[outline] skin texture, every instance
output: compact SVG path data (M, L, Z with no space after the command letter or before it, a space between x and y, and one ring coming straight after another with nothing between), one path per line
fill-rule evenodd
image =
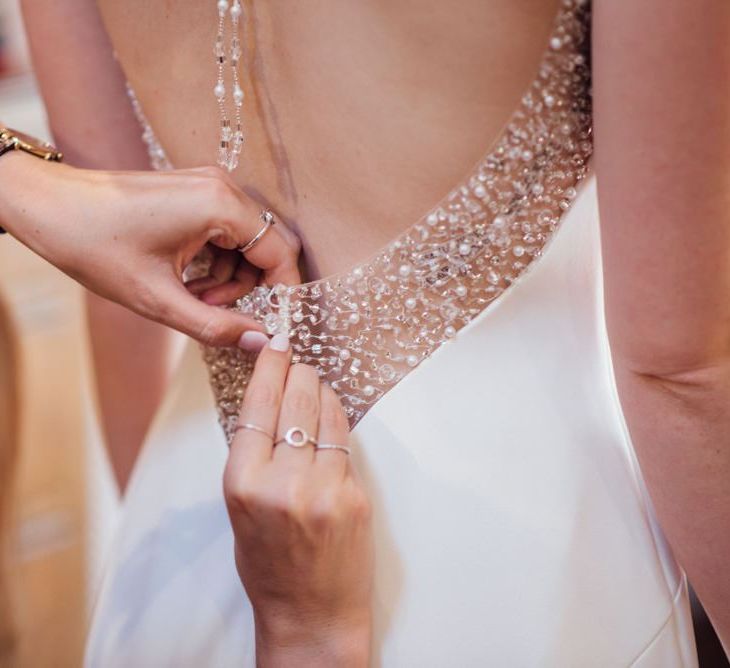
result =
M89 305L91 324L118 343L94 352L115 364L119 373L100 376L100 389L109 388L122 409L111 413L106 432L113 438L142 440L164 386L164 345L149 326L116 330L128 320L117 316L111 301L131 307L142 316L176 326L208 344L236 345L245 329L261 329L253 320L207 305L189 293L181 281L182 271L202 247L219 256L217 266L236 271L237 279L217 288L250 291L261 273L261 280L295 282L299 276L297 267L298 243L286 243L276 229L265 235L246 257L255 265L244 263L239 252L216 247L212 242L230 248L255 235L261 225L257 218L258 206L229 183L215 167L167 173L91 171L45 162L21 153L2 157L0 178L12 197L0 199L0 219L13 236L103 298ZM137 447L111 448L110 455L121 488L130 475ZM142 395L137 400L138 410L124 416L125 399L116 392L121 387L125 390L141 389ZM139 345L160 356L150 367L150 375L134 362ZM114 429L117 423L123 428L120 436ZM78 221L93 221L93 225L82 225ZM102 402L111 398L102 394Z
M730 554L730 417L730 257L728 186L730 147L729 4L712 0L684 3L679 0L594 0L595 131L608 323L622 407L662 524L727 647L730 640L730 594L725 555ZM235 175L237 185L278 210L303 237L308 279L345 268L378 249L437 201L475 162L504 123L532 74L558 3L539 0L446 3L409 1L341 3L318 0L304 5L276 0L256 5L248 20L245 122L249 137L243 166ZM184 168L212 158L217 120L212 93L215 73L210 52L214 37L213 3L100 1L117 53L173 163ZM54 125L73 144L93 129L103 142L93 152L111 161L136 134L110 133L108 119L124 107L119 72L105 55L96 17L92 37L77 39L81 16L69 20L57 15L51 24L64 40L66 58L44 57L41 43L36 48L46 78L65 81L48 87ZM90 2L27 2L39 14L81 12L91 16ZM110 79L117 81L114 94L104 87ZM100 71L82 68L90 60Z
M633 441L662 526L726 647L730 650L730 408L730 69L730 3L707 0L689 3L677 0L596 0L595 9L594 71L596 156L605 272L606 312L620 397Z
M293 3L288 0L246 3L246 62L241 72L246 96L243 110L247 141L241 166L233 175L235 182L273 207L303 239L307 281L349 267L381 248L438 202L481 158L512 112L535 73L559 0L460 0L458 7L434 0ZM175 166L186 167L215 159L218 120L213 90L216 74L212 54L217 16L214 2L161 2L100 0L99 4L117 54L161 143Z
M262 666L305 665L367 667L371 627L370 616L373 564L370 504L354 472L347 454L334 450L316 450L310 445L296 449L282 443L274 448L272 439L256 430L239 430L232 444L224 476L224 491L235 538L236 565L253 606L256 622L258 663ZM300 363L290 367L291 355L286 337L279 335L260 354L241 408L240 424L254 423L280 440L292 424L300 426L321 443L347 445L349 423L333 390L320 382L314 369Z
M0 202L0 218L14 218L4 225L26 244L103 296L89 295L87 308L97 384L99 411L114 474L123 492L145 435L163 395L174 364L174 333L119 306L116 301L196 337L218 344L232 344L250 323L200 306L181 289L179 277L182 262L179 256L174 266L148 268L154 275L146 276L142 261L131 249L119 274L111 272L114 263L91 266L84 259L98 259L96 253L84 253L89 229L98 235L94 243L110 250L124 241L148 233L153 194L146 193L147 212L141 211L142 199L112 206L110 201L79 218L94 222L93 226L80 228L73 216L81 213L79 201L82 192L103 183L116 199L130 198L130 177L102 177L39 164L25 155L5 156L0 170L5 169L3 184L15 183L12 192L25 193L24 198ZM124 82L94 2L33 2L22 3L35 67L46 105L52 132L68 164L99 170L148 170L149 160L125 92ZM153 207L158 229L166 214L176 220L188 202L187 217L203 236L213 230L212 207L218 198L217 211L237 230L229 235L246 242L258 230L260 205L250 203L239 190L230 198L231 182L223 175L213 171L206 175L209 191L195 196L181 180L167 191L154 185L162 182L137 175L137 191L157 187L159 196ZM279 260L267 259L270 269L279 261L278 280L295 283L300 279L294 260L299 242L280 225L256 250L271 249ZM246 271L231 283L232 253L221 256L223 267L221 286L199 296L212 303L220 303L221 296L228 300L245 292L256 278ZM32 196L40 175L46 175L47 191L62 188L62 199L37 201ZM160 295L159 283L165 283L168 301L144 304L138 298L145 293ZM102 212L117 216L118 226L103 226ZM59 58L44 47L51 42L65 57ZM176 187L179 203L171 207L161 202L166 198L171 202ZM270 245L271 236L284 236L285 244ZM131 229L128 218L143 224L142 229ZM60 224L66 220L73 234L66 234ZM169 228L180 241L177 222ZM41 235L35 221L40 221L46 228ZM224 197L221 201L212 190L220 190ZM23 210L22 221L13 207ZM11 169L16 161L23 169ZM247 255L255 263L255 252Z

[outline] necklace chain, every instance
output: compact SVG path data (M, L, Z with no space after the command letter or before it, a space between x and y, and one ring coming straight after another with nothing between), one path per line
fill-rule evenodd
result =
M242 109L244 98L244 93L239 80L238 67L242 54L241 27L243 16L243 9L239 0L217 0L218 26L214 50L215 61L217 66L217 80L214 91L219 111L220 129L220 137L217 155L217 164L230 172L234 171L238 165L244 142L244 136L242 126ZM226 62L229 63L229 81L233 102L233 120L229 114L227 100ZM227 50L225 44L227 16L230 20L230 42Z

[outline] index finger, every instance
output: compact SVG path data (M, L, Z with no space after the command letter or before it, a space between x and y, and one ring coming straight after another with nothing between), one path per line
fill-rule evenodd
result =
M262 332L264 327L253 318L231 310L204 303L189 292L175 275L171 275L166 283L158 286L155 290L155 302L136 311L140 314L186 334L208 346L234 346L238 344L242 334L248 331Z

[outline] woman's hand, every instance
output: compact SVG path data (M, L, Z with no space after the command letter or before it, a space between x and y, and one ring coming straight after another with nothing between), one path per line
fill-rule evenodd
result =
M235 537L235 554L238 571L255 611L258 665L332 665L365 666L368 662L370 635L370 603L373 569L369 502L353 472L348 453L335 449L316 450L311 444L296 448L284 443L274 446L273 439L263 432L240 427L232 444L224 478L224 491ZM276 335L260 354L243 402L239 425L254 425L280 440L292 426L304 430L321 444L347 445L348 423L335 392L320 381L314 368L299 364L290 367L289 343L284 335Z
M297 237L282 225L272 227L242 260L236 248L252 239L262 227L259 215L263 207L240 191L219 168L206 168L165 172L112 172L85 170L43 161L18 152L0 157L0 224L19 240L92 291L146 317L172 327L210 345L235 345L246 330L262 330L261 326L249 318L211 305L229 302L252 289L261 273L266 283L295 283L299 281L297 262L300 246ZM206 244L215 251L212 279L195 285L204 300L200 301L182 283L183 270Z

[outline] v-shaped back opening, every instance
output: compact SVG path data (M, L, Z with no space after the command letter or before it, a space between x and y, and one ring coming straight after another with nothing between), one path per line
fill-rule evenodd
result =
M592 148L592 124L590 86L590 6L587 0L563 0L537 74L495 143L466 178L445 197L438 206L370 258L345 271L301 285L261 286L239 301L234 307L263 323L271 334L283 332L290 336L294 362L310 363L340 396L352 428L394 386L510 288L542 254L577 195L576 185L585 177ZM205 354L222 422L230 439L254 359L240 350L207 350Z

